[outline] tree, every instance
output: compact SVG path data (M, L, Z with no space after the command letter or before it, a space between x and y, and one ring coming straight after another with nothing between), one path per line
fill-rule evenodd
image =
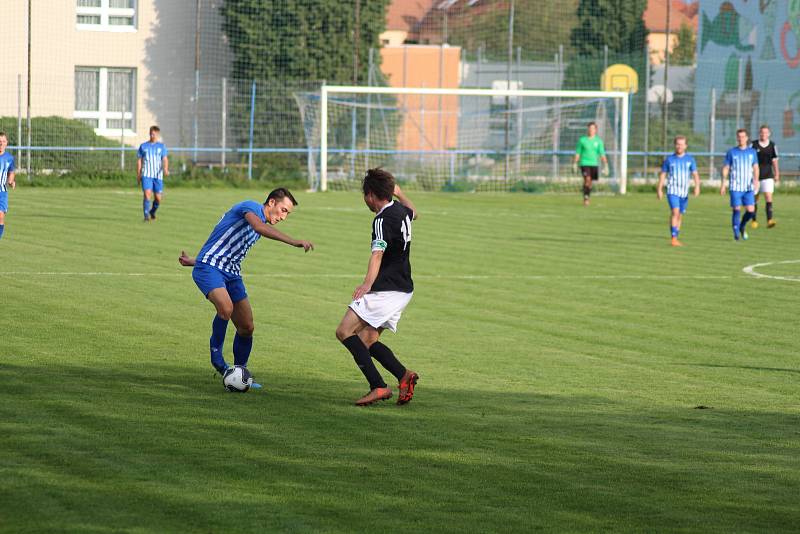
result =
M292 94L297 91L315 92L322 81L332 84L363 84L367 82L369 48L379 48L379 35L385 28L385 11L389 0L226 0L221 11L223 19L222 28L233 56L231 85L235 94L230 112L237 127L231 129L243 145L249 141L250 87L256 82L254 143L256 147L283 146L302 146L306 142L300 112ZM306 155L296 156L256 156L255 160L259 175L278 165L288 169L293 166L300 174Z
M385 28L385 11L389 0L227 0L222 9L223 29L234 57L232 78L267 80L324 80L335 83L352 83L356 48L359 53L357 84L366 80L368 66L365 60L369 47L379 47L379 35ZM355 26L357 5L359 25Z
M638 72L643 81L645 41L648 33L643 20L647 0L580 0L576 13L577 23L571 33L570 39L574 55L570 60L565 82L565 88L574 89L598 89L604 62L605 47L608 46L609 64L618 62L628 64Z
M670 62L675 65L693 65L695 61L696 41L695 35L691 27L684 22L676 36L677 43L673 48L670 55Z
M570 33L575 24L574 18L564 15L574 13L579 0L564 0L557 2L540 2L517 0L515 6L513 48L520 47L523 58L530 60L552 61L554 54L558 52L561 44L568 50L570 43ZM450 27L449 44L460 46L471 52L483 45L486 57L506 62L508 54L509 1L489 4L489 9L480 10L482 5L477 3L475 8L462 9L451 16Z

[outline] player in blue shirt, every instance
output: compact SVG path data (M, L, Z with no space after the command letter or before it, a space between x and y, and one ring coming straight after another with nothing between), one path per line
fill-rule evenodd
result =
M185 266L193 266L192 277L203 295L215 306L216 314L212 323L212 334L210 340L210 356L212 366L222 375L228 367L223 356L223 348L228 322L232 319L236 329L233 345L234 365L246 366L252 349L254 325L252 309L241 276L241 264L250 248L262 236L294 246L303 248L307 252L313 249L313 244L308 241L294 239L273 228L290 214L298 203L287 189L279 188L271 191L263 205L255 201L247 201L234 205L217 224L195 259L182 252L178 262Z
M746 224L754 217L755 205L755 194L758 190L759 172L758 154L748 143L748 132L744 129L739 129L736 134L738 146L730 149L726 154L722 171L723 175L720 194L724 195L726 191L726 180L729 180L730 198L730 205L732 209L732 226L735 240L747 240ZM746 208L746 213L740 218L740 213L742 205Z
M156 219L156 212L162 200L163 182L164 177L169 175L168 151L165 145L159 140L160 128L154 125L149 129L149 141L141 144L138 150L137 171L137 181L141 185L144 195L143 204L144 222ZM151 205L153 195L155 198Z
M671 213L670 220L671 242L672 246L683 246L678 239L683 215L687 210L690 182L694 181L694 197L698 196L700 192L700 179L695 158L686 153L687 145L687 140L685 136L679 135L674 138L675 152L664 160L660 174L657 189L657 196L660 201L663 197L663 188L666 181L667 188L667 197Z
M11 154L6 152L8 144L8 138L5 132L0 131L0 239L2 238L5 226L5 216L8 209L8 187L15 189L16 185L15 178L15 168L14 159Z

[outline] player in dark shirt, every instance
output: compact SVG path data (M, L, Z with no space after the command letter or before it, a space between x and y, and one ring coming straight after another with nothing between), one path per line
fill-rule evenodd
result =
M759 174L759 193L763 193L766 200L767 221L768 228L773 228L776 224L773 211L773 194L776 186L779 185L780 177L778 161L778 152L776 146L770 139L771 131L767 125L761 125L759 132L759 139L753 142L752 147L757 153L760 173ZM755 214L757 216L759 195L755 197L756 202L755 209ZM754 215L751 227L757 228L758 224Z
M399 383L398 404L407 404L412 398L419 375L408 369L398 360L390 349L379 341L380 334L387 328L394 332L403 311L412 298L414 287L411 275L410 257L412 222L418 216L413 204L395 183L394 177L388 172L381 169L370 169L363 180L362 189L366 206L376 214L373 222L371 248L372 252L364 282L355 289L352 302L336 331L337 338L351 353L356 363L370 384L370 392L355 402L360 406L391 398L392 392L373 363L372 357L397 378Z

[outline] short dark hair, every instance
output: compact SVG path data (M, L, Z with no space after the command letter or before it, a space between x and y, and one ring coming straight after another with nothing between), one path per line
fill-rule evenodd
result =
M160 130L159 126L155 125L152 125L149 130L149 131L153 132L152 131L160 132Z
M394 192L395 182L394 176L381 168L374 168L368 170L362 182L362 190L364 195L371 193L377 198L383 200L391 200Z
M765 129L771 131L771 128L766 124L762 124L759 129L759 131Z
M587 128L593 126L597 127L597 126L596 122L592 121L587 124Z
M4 138L8 139L8 136L5 131L0 130L0 137L6 137Z
M264 205L266 205L271 199L275 199L276 201L280 201L285 198L289 198L293 205L297 207L298 203L297 201L293 196L289 190L283 187L279 187L270 192L265 200Z
M741 128L736 131L736 135L738 135L740 133L744 133L749 136L748 132L745 128Z

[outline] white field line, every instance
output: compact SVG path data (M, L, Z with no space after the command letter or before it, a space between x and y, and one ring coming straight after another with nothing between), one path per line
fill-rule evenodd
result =
M755 264L747 266L742 269L744 273L757 278L771 279L795 282L800 282L800 276L785 276L769 275L757 272L756 269L761 267L765 267L774 265L791 264L795 264L800 263L800 260L785 260L787 261L768 262Z
M688 280L729 279L734 277L727 275L577 275L545 275L499 274L485 275L475 274L453 275L422 275L414 275L414 279L471 280L531 280L580 279L619 280ZM0 272L0 276L11 277L15 276L68 277L183 277L191 275L188 269L183 272L164 273L142 272L113 272L93 271L89 272L27 271L10 271ZM282 278L335 279L357 279L363 277L363 274L302 273L256 273L246 274L242 278Z

